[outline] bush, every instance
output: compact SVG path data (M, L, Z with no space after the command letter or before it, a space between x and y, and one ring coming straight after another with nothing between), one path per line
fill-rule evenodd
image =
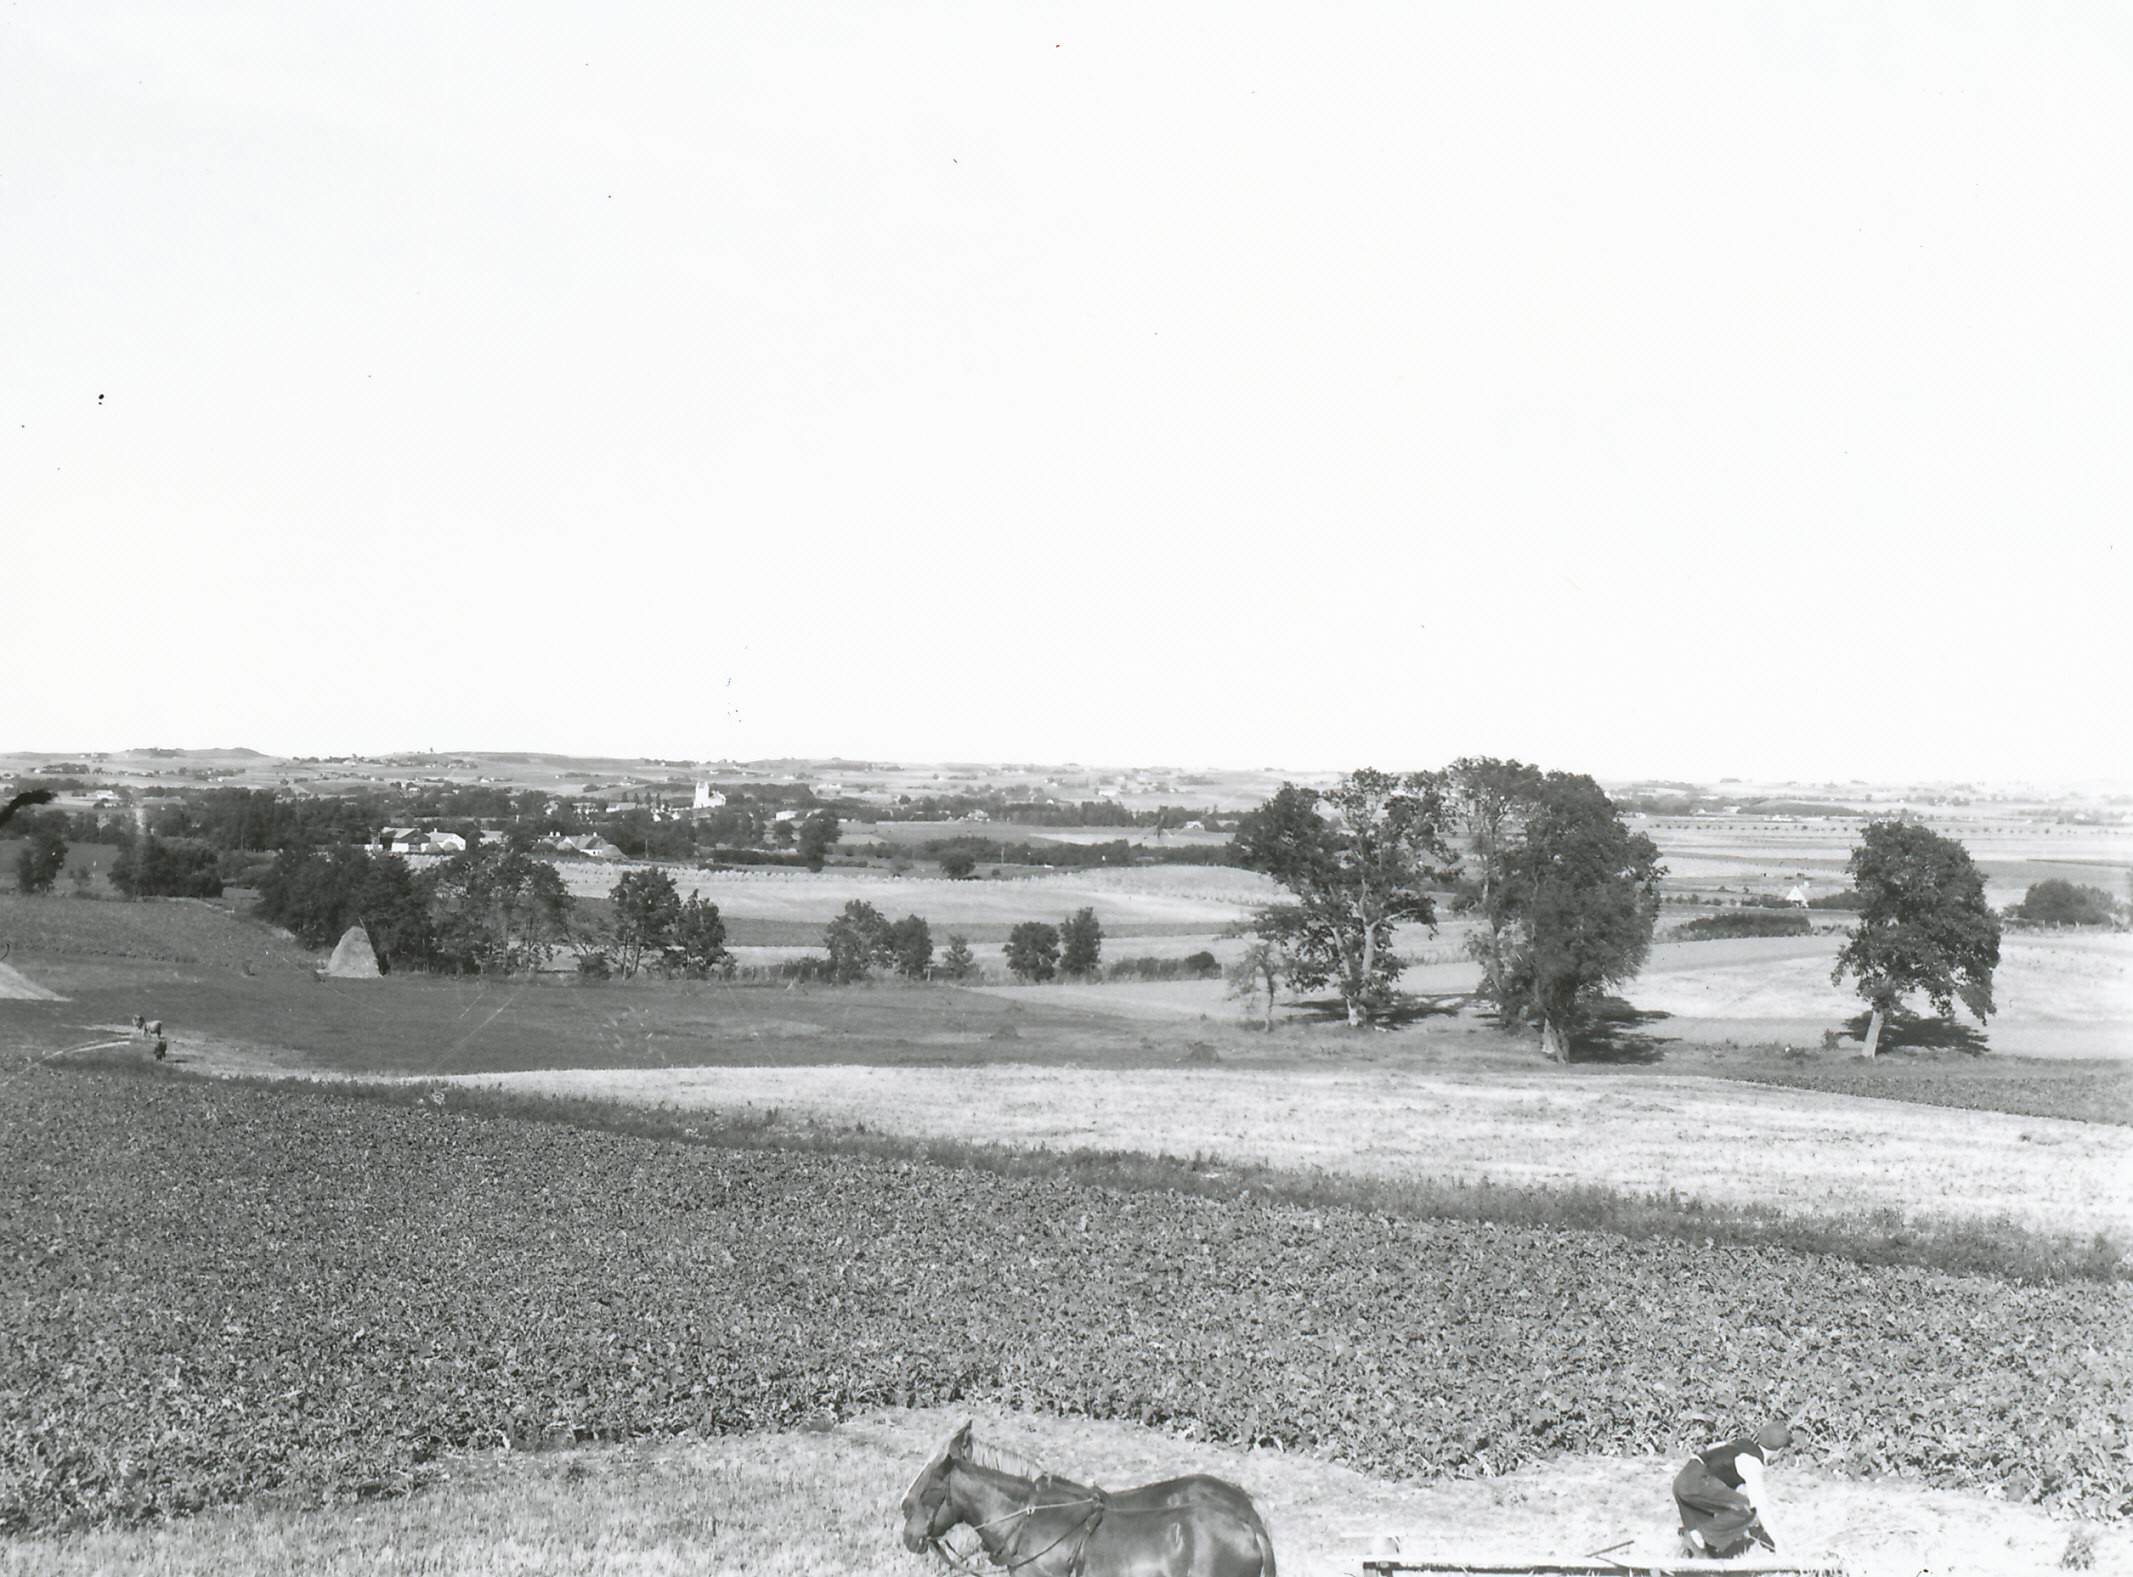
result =
M1139 956L1115 960L1105 972L1105 978L1114 981L1172 981L1216 978L1221 972L1220 965L1212 953L1203 950L1182 958L1166 958Z
M774 867L807 868L807 858L793 853L742 847L721 847L712 848L700 863L700 868L707 870L738 867Z
M2114 920L2112 899L2105 891L2092 886L2078 885L2064 879L2052 878L2031 885L2022 901L2012 911L2013 917L2028 925L2107 925Z
M1674 930L1673 937L1679 941L1810 935L1813 929L1809 915L1794 909L1783 912L1751 908L1742 912L1703 916L1685 922Z
M955 880L969 879L975 868L976 860L969 851L961 849L949 849L941 854L938 863L941 874Z
M935 971L937 979L957 982L975 978L979 972L978 965L965 937L959 934L950 934L948 944Z
M1856 889L1847 888L1836 892L1812 897L1808 901L1808 908L1819 910L1838 910L1854 912L1863 910L1865 899Z

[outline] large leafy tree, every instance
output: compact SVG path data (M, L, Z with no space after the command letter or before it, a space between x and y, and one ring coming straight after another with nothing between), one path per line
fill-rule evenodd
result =
M1025 981L1040 982L1051 980L1056 975L1060 954L1060 938L1058 928L1047 923L1032 921L1015 925L1003 949L1010 971Z
M1352 1026L1366 1024L1390 1008L1402 963L1392 951L1393 930L1401 923L1435 925L1434 902L1426 886L1434 874L1433 863L1448 857L1441 830L1443 807L1438 784L1428 774L1395 775L1363 768L1323 792L1285 783L1267 803L1244 818L1233 841L1239 864L1270 876L1295 895L1293 920L1286 923L1292 983L1304 988L1335 984Z
M797 850L805 859L810 870L819 872L823 868L828 850L841 836L841 824L834 813L826 809L818 809L808 815L800 822L797 835Z
M1537 1021L1545 1055L1567 1061L1569 1039L1607 988L1634 977L1648 955L1657 912L1658 850L1648 837L1629 830L1598 783L1583 774L1548 772L1521 783L1506 821L1500 870L1490 888L1483 918L1497 940L1498 976L1491 989L1505 1022Z
M63 833L64 819L56 814L27 816L18 826L24 837L23 845L17 852L15 864L18 887L25 894L50 893L64 867L68 847Z
M1983 878L1963 845L1918 823L1891 820L1867 823L1847 867L1862 903L1859 921L1839 955L1831 979L1838 984L1849 974L1872 1011L1863 1055L1874 1056L1887 1017L1910 993L1923 992L1939 1014L1950 1015L1957 998L1982 1022L1993 1012L1992 978L1999 959L2000 923L1985 901Z
M732 954L725 944L726 928L717 905L696 893L681 904L666 949L666 960L669 965L697 977L724 970L732 961Z
M655 867L626 872L609 892L613 915L613 937L624 978L632 978L648 954L662 954L673 942L675 929L681 917L682 901L671 875Z
M824 937L832 980L838 983L850 983L866 979L876 964L888 964L894 961L890 942L891 924L873 905L862 900L851 900L825 930Z
M890 925L886 938L886 948L896 973L907 979L924 980L932 966L933 948L929 925L924 918L914 914Z
M1103 932L1093 907L1084 907L1065 920L1060 927L1061 951L1059 966L1062 973L1070 978L1085 979L1096 975L1100 968L1101 948Z
M1464 842L1455 879L1454 909L1475 912L1481 923L1468 937L1467 948L1483 968L1483 992L1493 1000L1500 998L1505 978L1504 910L1496 898L1504 880L1509 851L1545 778L1539 767L1491 758L1460 758L1439 776L1449 826Z

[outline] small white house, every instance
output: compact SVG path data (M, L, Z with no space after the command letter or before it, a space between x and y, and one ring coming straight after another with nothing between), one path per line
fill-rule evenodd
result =
M464 852L467 846L465 838L460 834L413 828L386 828L381 831L377 845L387 852L404 855L446 855Z

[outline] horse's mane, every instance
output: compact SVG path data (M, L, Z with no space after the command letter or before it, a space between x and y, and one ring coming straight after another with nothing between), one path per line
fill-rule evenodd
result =
M967 1446L955 1452L958 1458L974 1466L1005 1473L1034 1482L1043 1481L1084 1491L1093 1487L1051 1472L1032 1459L1008 1448L980 1440L973 1434Z

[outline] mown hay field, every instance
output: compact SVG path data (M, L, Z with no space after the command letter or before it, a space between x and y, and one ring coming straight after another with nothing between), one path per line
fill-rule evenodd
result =
M924 1138L1073 1150L1129 1150L1296 1170L1397 1179L1433 1178L1666 1195L1798 1214L1926 1222L2010 1220L2031 1231L2076 1237L2104 1231L2133 1244L2133 1127L1881 1101L1747 1083L1639 1072L1328 1066L1073 1069L1024 1063L965 1067L809 1066L533 1071L478 1077L506 1089L736 1115L776 1111L784 1121L841 1125Z
M1213 933L1248 915L1252 907L1272 901L1280 889L1253 873L1218 867L1157 866L962 880L916 875L894 876L883 870L830 868L818 873L783 868L707 871L669 866L679 891L717 902L723 916L826 923L849 901L864 900L893 917L918 912L939 932L965 925L1008 925L1034 919L1055 922L1085 906L1095 906L1108 931L1125 936L1141 925L1190 926ZM604 897L620 876L615 868L568 863L559 867L573 893Z

